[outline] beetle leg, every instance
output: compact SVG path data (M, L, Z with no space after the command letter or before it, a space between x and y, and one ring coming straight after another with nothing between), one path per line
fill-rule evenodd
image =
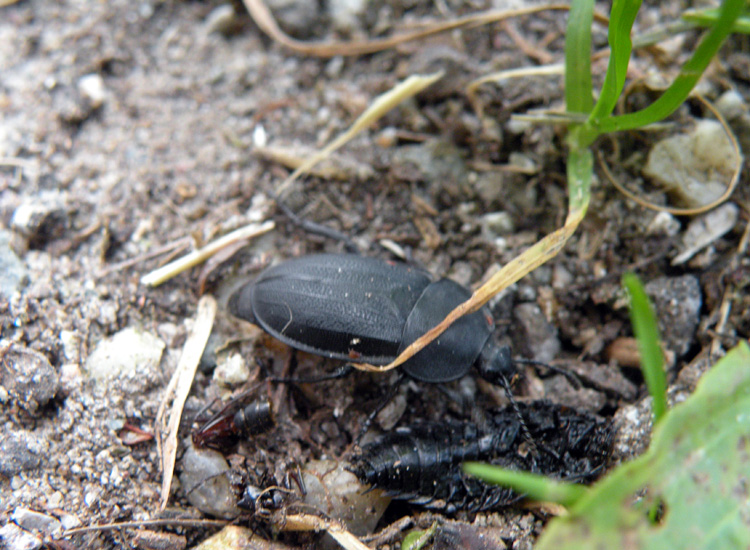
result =
M404 378L404 374L400 371L398 373L398 377L394 383L390 387L387 393L377 406L367 417L363 423L355 440L358 445L374 420L377 416L390 402L396 394Z
M321 224L302 218L295 213L277 196L274 196L277 205L288 219L295 225L307 232L342 242L347 251L355 254L359 254L360 250L350 237L339 231Z
M286 383L296 383L300 384L307 383L316 383L343 378L352 373L355 369L353 365L349 364L346 364L330 373L317 376L305 377L269 377L269 380L273 382Z

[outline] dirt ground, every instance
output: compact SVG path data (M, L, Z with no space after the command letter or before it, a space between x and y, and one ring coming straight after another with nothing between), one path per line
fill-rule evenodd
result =
M480 88L481 116L467 99L465 84L492 71L562 62L566 13L546 12L472 30L453 31L371 55L323 59L291 53L262 33L239 3L160 1L22 1L0 8L0 320L3 361L0 376L0 538L8 548L181 548L199 543L220 528L202 523L94 531L62 536L65 529L159 518L209 518L189 503L178 481L166 512L159 513L160 470L152 429L159 403L182 350L202 292L218 297L217 322L186 406L183 434L188 435L192 418L213 399L241 386L271 399L279 428L224 451L238 477L319 459L346 460L362 423L394 382L394 376L362 374L317 385L287 386L265 382L256 358L277 375L290 373L291 351L228 315L225 304L229 290L273 262L314 252L344 252L342 243L300 230L275 208L272 194L290 170L274 154L301 158L343 132L374 98L411 74L446 71L441 82L394 110L336 154L325 172L299 180L285 199L298 215L349 234L363 254L393 260L397 251L433 273L472 287L562 223L567 213L563 129L510 119L529 110L563 108L560 76L513 79ZM716 356L750 334L747 169L741 175L729 209L702 221L647 210L617 192L599 170L592 203L581 228L557 258L532 273L490 303L498 341L512 345L516 356L551 362L577 373L584 383L577 389L562 376L529 368L513 388L522 403L542 398L619 421L612 463L642 451L648 440L648 410L641 376L631 352L631 329L619 278L632 269L646 282L660 319L674 397L688 392ZM291 0L277 3L276 16L286 31L302 40L329 40L393 34L423 20L443 20L507 4L470 0L433 2L376 0L324 4ZM422 419L476 419L477 412L506 403L504 393L471 375L444 386L407 381L369 436ZM696 121L709 116L701 103L690 101L658 133L615 136L596 144L618 178L653 203L679 201L653 185L641 169L656 139L691 131ZM729 120L741 143L748 142L749 43L733 37L700 85L702 94L715 103L735 91ZM528 548L542 529L550 510L513 507L475 516L459 512L444 522L455 531L491 533L493 547ZM147 272L238 227L270 218L277 222L274 231L153 289L139 283ZM670 78L696 45L697 32L636 56L630 77L640 83L629 90L628 109L652 101L654 81ZM379 529L405 516L404 526L427 527L444 516L395 502L378 525ZM656 2L642 9L638 30L679 16L681 4ZM324 544L317 534L280 533L279 544L316 549ZM335 366L300 353L294 373L306 376ZM690 248L690 231L706 238L682 264L673 260ZM398 547L403 534L395 529L378 547ZM606 45L606 28L598 26L593 39L597 52ZM254 519L259 538L279 527ZM606 57L594 66L601 78Z

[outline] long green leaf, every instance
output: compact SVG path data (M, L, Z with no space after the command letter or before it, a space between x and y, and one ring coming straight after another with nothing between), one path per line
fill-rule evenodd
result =
M632 49L631 32L633 24L642 3L642 0L615 0L611 12L608 33L608 40L610 48L610 56L606 73L600 96L591 114L591 120L596 121L611 114L615 107L624 87Z
M654 422L656 423L663 417L667 410L667 402L666 395L667 385L663 354L660 344L658 324L654 312L644 288L639 279L632 273L623 275L623 284L627 289L630 299L630 311L631 323L636 337L641 358L641 364L646 384L653 399L653 408Z
M554 480L541 475L505 469L497 466L474 462L467 462L462 466L465 472L491 483L504 485L512 488L518 493L527 495L537 501L554 502L567 506L571 506L583 497L587 490L584 486Z
M566 107L569 112L589 113L593 106L591 67L591 38L594 2L590 0L573 0L569 13L565 44L565 91Z
M598 128L601 133L626 130L642 127L664 119L671 114L684 102L727 37L732 31L735 21L743 12L745 5L745 0L725 0L722 5L718 19L712 29L704 37L691 58L684 66L674 81L654 103L639 111L602 120Z

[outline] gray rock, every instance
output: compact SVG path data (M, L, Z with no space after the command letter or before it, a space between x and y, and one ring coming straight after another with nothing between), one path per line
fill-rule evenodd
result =
M136 377L141 370L148 370L153 371L157 369L165 346L164 342L152 334L133 327L129 327L98 343L96 347L86 360L86 370L91 377L97 379L104 379L118 377Z
M6 433L0 436L0 475L9 478L15 476L24 471L32 470L40 466L41 462L41 458L32 448L31 442L23 435L15 433Z
M61 236L69 226L67 200L65 194L57 191L47 191L28 198L17 207L12 216L10 224L11 228L28 239L30 248L41 248L48 242Z
M736 154L728 137L719 123L711 120L702 120L690 134L673 136L658 142L649 153L648 159L643 171L646 176L650 178L664 189L681 205L687 207L697 207L709 204L719 198L726 188L731 178L733 169L736 163Z
M405 181L421 181L428 182L431 197L436 204L443 193L458 201L463 199L470 194L471 190L468 183L468 171L462 153L452 144L438 140L430 140L418 145L408 145L399 147L395 150L391 163L391 169L396 177Z
M238 386L246 382L250 377L250 370L245 360L241 354L234 352L218 354L217 363L213 378L220 387L233 387Z
M44 355L30 349L17 346L13 346L2 356L2 370L0 374L0 382L10 396L18 405L33 414L41 407L47 404L55 395L59 386L59 377L57 372L52 366Z
M196 449L190 440L181 463L182 469L179 478L188 501L199 510L207 514L220 518L231 519L238 516L240 511L237 505L237 500L228 476L230 468L222 454L211 449Z
M81 77L77 83L78 90L84 100L88 102L89 106L94 110L100 108L103 104L107 96L107 93L103 78L99 74L93 73Z
M328 460L314 460L305 465L302 475L307 492L304 503L315 509L321 511L330 517L342 521L354 535L364 535L372 532L391 500L379 489L367 491L354 474L345 468L345 463Z
M678 277L660 277L649 282L645 287L646 291L652 299L658 320L662 338L670 350L681 356L687 352L692 344L699 321L702 302L702 295L698 279L691 274Z
M25 265L19 258L10 246L12 235L6 231L0 231L0 299L7 300L22 287L28 275Z
M187 545L187 540L185 536L172 533L155 531L144 529L140 529L134 534L133 542L136 548L147 550L183 550Z
M512 217L506 212L492 212L481 216L480 221L481 229L483 238L489 242L494 242L497 237L514 233L515 227Z
M37 550L42 548L43 543L41 539L22 529L12 522L10 522L0 528L0 540L4 543L2 547L8 550Z
M204 23L204 29L207 34L216 33L227 35L231 34L239 28L239 20L232 4L223 4L213 9L208 15Z
M266 2L269 9L271 10L279 25L283 30L293 36L300 38L309 38L314 36L315 30L321 28L320 24L322 15L317 2L311 2L308 0L270 0Z
M369 0L329 0L328 5L328 11L333 25L337 30L349 33L358 30L360 26L359 22L365 13Z
M58 537L62 532L62 524L57 518L27 508L17 507L11 515L11 519L19 526L28 531L37 532L50 537Z
M688 225L681 239L680 252L672 261L672 265L679 265L688 261L700 251L713 243L735 227L739 218L739 209L734 203L728 202L700 216L693 218Z
M556 329L547 321L538 305L533 303L522 303L515 307L514 316L518 322L516 327L520 330L523 343L524 351L536 361L549 362L559 353L561 346Z

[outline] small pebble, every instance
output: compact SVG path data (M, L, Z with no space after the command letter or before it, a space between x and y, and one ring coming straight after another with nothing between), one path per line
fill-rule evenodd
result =
M314 460L305 465L303 472L303 478L307 493L304 498L306 504L332 518L342 521L353 534L361 536L372 532L390 502L390 498L385 496L381 490L366 491L366 487L362 485L354 474L346 469L344 463L327 460Z
M562 347L554 326L549 323L543 314L541 309L536 303L521 303L514 308L514 316L518 322L517 328L522 332L522 339L524 343L524 352L537 361L544 362L549 362L556 357Z
M25 508L19 507L14 510L11 515L11 519L19 526L28 531L34 531L50 537L56 537L60 535L62 531L62 526L59 520L55 517Z
M133 539L133 543L137 548L145 550L183 550L187 545L187 540L185 536L167 532L161 532L144 529L139 529L136 533Z
M32 470L40 466L41 462L41 457L33 449L33 441L29 441L30 435L25 436L21 434L6 432L0 436L0 475L10 479L24 471Z
M647 227L646 232L647 235L661 235L670 237L679 233L680 229L680 223L672 214L662 211L657 213Z
M480 217L480 224L483 238L489 242L493 242L497 237L511 234L515 231L515 226L511 217L507 212L491 212Z
M86 371L91 378L98 379L116 378L121 376L134 378L140 369L157 370L165 346L164 342L152 334L135 328L129 327L98 343L86 361Z
M226 387L232 387L240 385L246 382L250 377L250 371L243 356L233 351L232 353L219 355L217 365L213 376L214 380L219 386Z
M369 0L329 0L327 4L329 14L334 27L337 30L349 34L356 31L360 28L360 18L363 16L368 4Z
M293 550L293 547L284 544L280 542L267 540L259 535L254 531L248 528L234 525L228 525L220 531L194 547L194 550ZM338 545L333 548L340 548Z
M9 522L0 528L0 539L3 543L2 548L9 550L37 550L41 549L43 545L43 541L39 538L17 526L15 523Z
M204 27L206 34L217 33L224 35L229 35L236 31L239 27L239 20L232 4L224 4L214 8L208 15L205 20Z
M652 299L654 308L658 318L662 338L669 350L681 356L688 352L694 341L695 334L700 318L700 312L703 301L699 281L695 275L684 275L679 277L659 277L646 284L645 290Z
M59 376L46 357L42 354L27 348L16 346L12 346L4 355L2 359L2 369L0 373L0 383L16 404L33 414L46 405L56 395L59 385Z
M697 207L709 204L720 197L729 183L736 160L736 154L728 137L719 123L712 120L704 120L699 122L691 133L672 136L657 143L649 153L647 162L643 170L644 174L666 190L679 205L686 207Z
M7 231L0 230L0 298L7 302L13 294L21 289L28 276L28 273L24 264L11 247L12 234Z
M46 191L30 197L18 206L13 213L10 223L12 229L27 239L30 248L41 248L50 241L62 236L69 223L68 216L67 199L65 194L57 191Z
M297 38L308 38L312 37L317 29L320 29L321 15L318 2L311 2L308 0L267 0L266 4L276 19L278 24L284 31Z
M179 476L183 491L191 505L205 513L219 518L230 519L237 517L240 511L237 505L237 497L227 476L230 468L226 460L222 454L212 449L197 449L192 445L192 441L188 440L187 447L181 462L182 471Z
M98 74L89 74L81 77L78 82L78 90L82 97L82 98L86 100L92 109L97 109L102 106L106 98L107 94L103 78Z
M682 237L681 251L672 261L672 265L680 265L688 261L700 251L720 238L735 227L739 217L739 208L733 203L725 203L713 210L692 219L688 225Z

